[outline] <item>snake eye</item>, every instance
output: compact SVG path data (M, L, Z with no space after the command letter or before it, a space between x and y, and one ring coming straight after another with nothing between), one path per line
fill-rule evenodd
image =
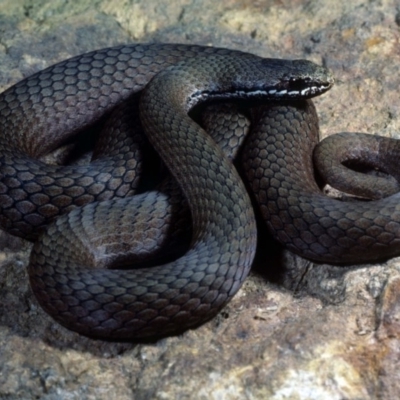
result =
M295 79L291 78L289 82L288 89L294 91L300 91L309 87L310 87L310 79L308 78L299 78Z

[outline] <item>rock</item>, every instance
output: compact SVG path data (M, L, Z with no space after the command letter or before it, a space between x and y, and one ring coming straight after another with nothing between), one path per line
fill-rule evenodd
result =
M25 268L28 263L30 244L2 234L0 238L1 253L0 280L0 399L49 399L300 399L394 399L400 396L399 258L382 264L347 266L318 265L288 253L267 238L262 242L254 270L236 297L217 317L200 327L177 336L146 343L113 343L85 338L61 327L42 311L31 293ZM3 0L0 5L0 91L28 75L65 58L98 48L134 41L183 42L234 48L270 57L305 58L326 65L336 76L336 85L330 92L315 101L320 116L321 136L342 131L361 131L396 137L400 130L399 9L394 0L374 2L336 0L282 2L233 0L222 2L207 0L193 2L178 0L173 2L105 0L90 2Z

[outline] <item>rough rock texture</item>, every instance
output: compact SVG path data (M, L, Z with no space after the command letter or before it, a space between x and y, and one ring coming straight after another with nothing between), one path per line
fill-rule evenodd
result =
M301 399L394 399L400 397L400 261L393 259L384 264L340 267L314 264L283 251L269 239L263 238L254 271L233 301L213 321L182 335L144 344L112 343L91 340L70 332L58 325L39 308L29 288L25 269L30 247L23 241L0 235L0 300L0 399L7 399ZM229 47L274 57L307 58L330 67L337 79L336 87L315 102L320 116L322 136L339 131L362 131L398 137L400 130L400 7L396 0L365 1L267 0L249 1L177 0L171 3L152 0L33 0L1 0L0 5L0 91L26 76L55 62L89 50L134 41L185 42Z

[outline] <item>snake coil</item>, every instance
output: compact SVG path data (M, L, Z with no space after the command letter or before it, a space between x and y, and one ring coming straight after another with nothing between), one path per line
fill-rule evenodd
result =
M270 229L281 242L297 253L318 260L345 262L380 256L383 248L389 256L397 251L400 234L396 195L385 199L384 208L377 209L372 201L358 208L324 197L315 183L311 154L318 139L318 122L314 107L308 99L329 90L334 80L326 69L306 61L266 59L242 52L208 47L164 44L123 46L95 51L61 62L18 83L0 95L0 225L10 233L35 241L28 269L32 289L42 307L62 325L85 335L104 338L121 339L168 334L197 325L215 315L237 291L248 274L254 255L257 236L253 209L244 185L228 158L227 139L217 140L221 147L187 115L200 104L209 101L256 100L263 103L252 108L252 130L241 156L245 172ZM115 267L121 259L125 265L145 257L168 233L174 224L173 215L182 208L172 193L175 189L147 192L130 197L137 189L143 164L143 136L131 128L140 120L152 144L178 183L190 208L193 230L188 251L180 258L152 268L119 269ZM47 154L62 145L66 145L83 130L96 126L106 118L105 133L101 138L105 152L94 155L91 164L53 165L44 162ZM139 95L139 108L134 108Z

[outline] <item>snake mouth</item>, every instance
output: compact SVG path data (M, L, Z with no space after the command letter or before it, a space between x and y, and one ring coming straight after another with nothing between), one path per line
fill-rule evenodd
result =
M321 82L316 81L312 81L308 78L303 79L295 79L283 80L272 86L266 87L261 85L250 88L234 88L230 90L224 90L223 92L208 90L199 91L192 93L188 100L188 104L191 106L200 103L209 98L220 99L246 98L251 99L263 98L273 100L283 100L304 99L308 99L324 93L332 87L334 79Z
M276 96L294 98L292 97L301 98L308 98L316 96L321 94L325 92L331 88L333 84L333 79L322 82L320 81L313 81L308 78L299 78L297 79L291 79L280 82L272 88L268 90L268 94Z

